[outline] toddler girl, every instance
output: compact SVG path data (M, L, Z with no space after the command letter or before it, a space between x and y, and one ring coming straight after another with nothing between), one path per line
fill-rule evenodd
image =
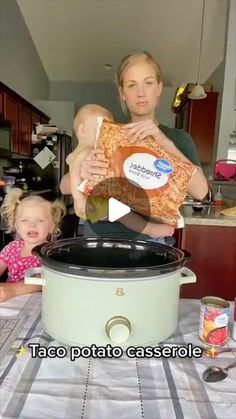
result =
M30 268L42 266L40 260L35 256L31 252L34 247L50 240L52 233L59 233L59 223L65 212L64 204L60 201L50 202L37 195L32 195L24 196L22 190L14 187L6 196L3 204L1 210L2 215L8 226L8 232L16 233L17 239L5 246L0 253L0 276L8 267L8 275L7 282L0 284L0 302L11 298L15 296L40 291L42 287L35 285L27 285L23 283L25 271Z

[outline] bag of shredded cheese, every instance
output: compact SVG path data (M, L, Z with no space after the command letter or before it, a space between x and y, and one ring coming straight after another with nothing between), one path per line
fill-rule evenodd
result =
M161 222L174 226L178 226L178 220L180 216L179 209L182 204L195 169L193 165L178 158L168 153L156 143L155 139L150 136L131 144L129 139L125 138L121 129L121 125L103 120L98 117L97 146L104 151L105 156L110 162L106 175L102 176L96 176L96 181L86 181L82 182L80 190L89 195L102 196L108 199L112 197L127 205L132 209L138 213Z

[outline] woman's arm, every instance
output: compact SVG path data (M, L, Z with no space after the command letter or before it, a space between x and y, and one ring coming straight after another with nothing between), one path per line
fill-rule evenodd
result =
M138 214L132 211L130 213L119 219L120 222L128 228L139 233L141 233L149 236L152 238L171 236L174 234L174 227L164 224L158 224L151 222L147 221L145 218Z
M0 284L0 302L2 302L17 296L41 291L41 286L37 285L30 285L26 284L25 285L23 281L19 282L13 283L4 283Z

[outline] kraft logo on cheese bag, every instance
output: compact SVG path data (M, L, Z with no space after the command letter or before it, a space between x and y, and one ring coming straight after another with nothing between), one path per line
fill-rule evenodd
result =
M150 217L173 226L177 226L179 217L179 209L182 204L184 199L195 168L192 164L184 161L168 153L158 145L153 137L147 137L134 143L130 143L130 140L125 138L121 129L121 125L103 120L98 117L97 146L103 150L106 157L110 162L109 167L105 176L97 176L96 181L83 181L83 190L85 194L94 194L108 198L112 197L124 203L140 214ZM144 192L148 199L144 199Z

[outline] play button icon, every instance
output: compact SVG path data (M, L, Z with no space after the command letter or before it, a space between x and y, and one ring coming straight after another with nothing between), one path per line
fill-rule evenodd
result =
M135 239L138 236L143 232L150 218L150 205L149 198L145 190L128 181L128 180L123 177L111 177L109 178L97 183L90 194L87 198L86 209L86 217L88 221L85 225L84 229L86 237L111 237ZM130 213L134 212L140 213L136 207L136 203L141 204L146 211L146 215L140 217L138 223L136 223L137 229L134 230L129 227L129 221L125 220L123 224L122 217Z
M113 222L118 220L122 217L129 213L131 211L130 207L126 205L114 198L110 198L108 202L108 218L110 222Z

